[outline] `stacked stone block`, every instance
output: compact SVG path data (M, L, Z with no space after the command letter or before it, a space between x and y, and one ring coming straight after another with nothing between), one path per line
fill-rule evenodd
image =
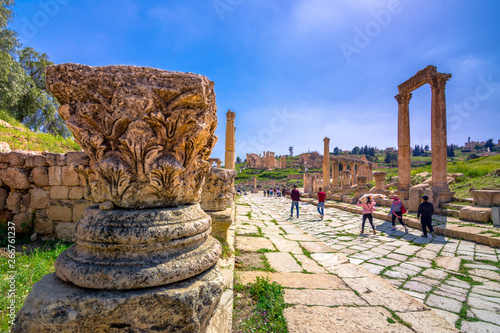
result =
M36 233L43 239L62 239L71 240L75 223L81 218L84 209L91 204L84 195L87 191L82 185L79 174L74 171L70 165L87 154L80 152L69 152L65 154L31 152L18 150L7 153L0 153L0 220L2 224L11 221L15 224L17 232Z

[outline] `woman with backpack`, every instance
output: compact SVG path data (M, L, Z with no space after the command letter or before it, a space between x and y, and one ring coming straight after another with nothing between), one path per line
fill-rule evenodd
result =
M393 215L392 216L392 227L391 231L396 231L395 222L395 221L397 217L400 223L404 228L405 229L405 233L408 233L408 230L406 226L403 221L402 216L405 212L406 214L406 209L401 201L397 196L394 196L390 198L393 200L389 214Z
M373 222L373 217L372 213L376 210L374 206L376 205L376 203L371 197L367 197L366 203L362 203L362 202L358 200L357 205L357 206L361 206L363 209L362 225L362 229L360 234L364 234L364 228L366 220L367 219L368 219L373 231L373 234L376 235L376 233Z

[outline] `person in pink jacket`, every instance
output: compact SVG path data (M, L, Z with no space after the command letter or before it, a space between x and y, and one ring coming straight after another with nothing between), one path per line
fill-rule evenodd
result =
M372 213L376 210L374 206L377 205L375 201L369 197L367 197L367 199L366 203L362 203L362 202L358 200L357 205L357 206L361 206L363 208L362 227L361 234L365 233L364 232L364 228L366 220L367 219L368 219L370 223L373 230L373 234L376 235L376 233L373 222L373 217Z

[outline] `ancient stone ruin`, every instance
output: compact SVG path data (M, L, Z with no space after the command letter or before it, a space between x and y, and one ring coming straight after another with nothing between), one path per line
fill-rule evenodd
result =
M409 103L412 96L411 92L426 84L431 85L432 95L431 109L432 155L432 187L440 193L439 197L441 202L450 202L454 193L450 191L447 181L447 141L445 88L447 81L451 78L451 74L439 73L435 66L430 65L419 71L412 77L398 86L399 93L395 97L398 102L398 172L399 178L398 195L404 199L409 199L409 191L411 184L411 165L409 109Z
M212 218L212 230L211 235L225 241L228 239L228 230L233 220L233 210L229 207L233 201L233 197L235 193L234 188L234 180L236 176L236 170L223 169L219 168L211 168L205 179L205 181L201 198L201 208Z
M47 86L61 104L59 112L79 144L90 159L89 167L78 170L88 182L92 199L96 204L86 209L74 232L75 245L62 253L55 263L57 277L49 274L35 285L23 308L18 314L13 332L65 331L106 331L114 327L126 328L132 331L174 331L203 332L223 290L222 276L215 266L221 252L220 244L210 235L211 219L200 207L201 189L210 167L208 159L217 139L214 134L217 124L214 84L204 76L131 66L116 66L94 67L72 64L47 67Z

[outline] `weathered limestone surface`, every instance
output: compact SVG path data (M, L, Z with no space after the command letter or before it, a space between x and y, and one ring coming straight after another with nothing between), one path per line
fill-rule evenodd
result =
M211 167L205 178L205 182L203 186L200 205L203 210L208 211L222 211L226 209L231 201L234 191L234 179L236 175L236 170L216 168Z
M56 332L67 333L106 332L115 333L127 331L132 332L203 332L218 302L223 289L223 280L219 270L213 268L205 273L181 282L153 288L127 291L90 290L76 287L61 280L54 274L45 275L40 281L35 284L25 303L24 307L18 313L15 324L12 328L12 333L43 333Z
M200 75L188 73L171 72L150 68L130 66L111 66L95 67L73 64L64 64L47 67L47 86L61 104L59 112L81 147L89 156L94 167L86 172L91 186L93 200L97 202L112 201L116 206L131 209L166 207L199 202L203 179L210 166L207 160L216 141L214 133L217 124L215 98L212 82Z
M474 198L475 203L480 206L488 207L495 206L500 206L500 190L471 190L470 192Z
M140 210L118 210L102 211L96 205L86 209L82 218L76 226L74 236L76 244L61 254L57 259L55 265L57 275L63 280L72 282L80 287L102 289L132 289L163 285L185 279L198 274L215 265L221 253L221 246L213 237L209 237L210 219L196 204L179 208Z
M313 307L299 305L286 308L284 314L290 332L343 332L347 333L368 332L394 332L409 333L414 331L407 327L396 322L391 324L387 319L392 317L389 311L380 307L336 307L334 308L317 306Z
M466 206L461 209L460 208L459 215L460 219L469 220L467 221L487 222L491 221L491 208L482 207L478 207Z
M230 110L226 113L227 121L226 126L225 151L226 149L225 156L225 163L224 167L227 169L234 170L235 168L235 127L234 123L236 114Z
M228 232L229 228L233 222L232 213L232 208L227 208L226 210L213 212L205 212L211 217L212 223L212 229L210 233L211 236L224 240L228 240Z

